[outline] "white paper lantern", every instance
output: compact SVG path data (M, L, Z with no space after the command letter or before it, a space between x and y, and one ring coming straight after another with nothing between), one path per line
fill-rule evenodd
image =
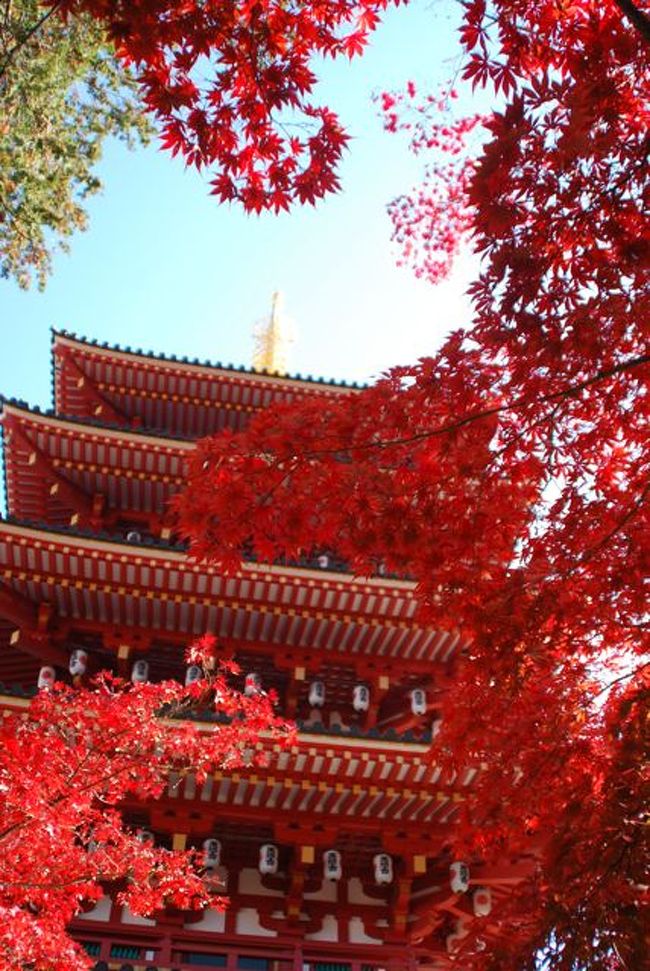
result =
M363 684L356 684L353 690L353 707L355 711L360 712L368 711L370 702L370 693L368 687Z
M149 679L149 665L147 661L141 659L134 662L131 673L131 681L134 683L146 683Z
M383 853L375 855L373 859L375 882L379 885L392 883L393 879L393 863L392 858L389 854Z
M51 689L56 679L56 673L54 668L49 666L42 666L39 672L37 684L39 690L47 690Z
M325 684L321 681L315 681L310 684L308 698L309 704L313 707L323 707L325 700Z
M86 672L88 660L88 653L82 649L75 649L70 653L69 664L69 671L72 676L78 676L82 675Z
M277 846L273 844L265 844L260 847L259 862L259 870L263 875L276 874L278 869L279 861L279 855Z
M203 843L203 866L207 869L213 869L219 867L221 858L221 845L220 841L214 838L208 838Z
M191 665L186 669L185 682L185 686L187 687L201 680L203 673L201 667L197 665Z
M250 672L245 676L244 691L245 697L251 697L260 693L262 686L261 678L259 674L255 672Z
M467 864L461 861L456 861L450 865L450 882L451 888L454 893L465 893L469 887L470 872Z
M427 707L426 692L420 688L415 688L410 693L411 712L415 715L422 715L426 714Z
M491 912L492 908L492 901L491 890L488 888L477 888L472 895L472 905L475 916L480 917L488 916Z
M337 881L341 879L342 874L341 859L341 855L339 851L333 849L323 852L323 867L325 879L332 881Z

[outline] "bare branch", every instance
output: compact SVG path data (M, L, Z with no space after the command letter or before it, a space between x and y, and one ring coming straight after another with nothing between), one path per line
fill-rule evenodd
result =
M372 441L359 444L343 444L337 447L309 450L303 453L304 457L317 457L321 455L334 454L347 451L357 452L406 445L439 436L500 413L517 410L529 403L524 399L519 399L512 402L483 409L437 427L399 438ZM575 396L587 388L604 381L616 375L643 365L650 363L650 353L625 360L610 368L602 369L589 378L569 386L559 391L540 396L537 400L543 402L551 402ZM277 461L287 461L285 457Z
M650 44L650 18L630 0L613 0L627 18L644 38Z
M0 79L5 75L10 64L13 59L18 52L27 45L32 38L57 11L60 6L60 0L51 5L39 19L25 34L22 39L9 49L4 59L0 64Z

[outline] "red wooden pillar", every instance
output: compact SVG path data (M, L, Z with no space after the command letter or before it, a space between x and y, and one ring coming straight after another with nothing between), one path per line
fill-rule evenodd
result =
M169 931L164 931L160 938L160 948L156 956L157 963L164 968L170 968L172 964L172 941Z
M294 949L293 967L292 971L303 971L303 953L302 944L299 942L295 944Z

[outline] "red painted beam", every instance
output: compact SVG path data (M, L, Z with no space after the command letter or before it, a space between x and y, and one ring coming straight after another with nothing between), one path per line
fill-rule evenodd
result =
M66 378L65 369L72 373L72 377L76 380L78 388L82 389L83 396L86 400L94 417L123 426L130 423L129 418L115 407L100 391L74 358L73 353L67 347L54 347L54 353L59 359L61 363L61 371L59 377L62 388Z
M72 482L55 469L49 457L29 438L21 424L12 416L6 421L6 427L11 430L13 447L14 442L20 442L23 448L34 456L34 466L41 473L44 480L56 488L58 496L64 500L73 513L79 514L82 523L90 522L93 517L93 499L77 484ZM20 476L20 469L16 468L16 476Z
M4 582L0 581L0 616L20 627L35 629L38 625L39 617L38 606L33 602L16 591Z

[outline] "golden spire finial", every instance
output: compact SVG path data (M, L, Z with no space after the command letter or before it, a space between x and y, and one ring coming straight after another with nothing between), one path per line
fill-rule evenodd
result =
M287 319L282 312L283 299L280 291L274 291L272 299L272 307L270 316L257 324L254 331L253 367L257 370L266 370L273 373L286 374L287 368L288 345L292 340L291 330Z

